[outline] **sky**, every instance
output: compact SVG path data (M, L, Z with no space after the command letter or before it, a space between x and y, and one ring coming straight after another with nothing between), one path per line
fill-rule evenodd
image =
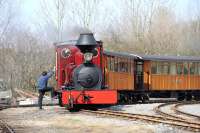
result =
M199 0L172 0L172 4L171 5L175 12L178 16L183 17L183 18L189 16L187 15L188 13L188 8L191 8L192 11L192 5L193 7L196 3L195 2ZM38 11L38 8L40 8L40 1L42 0L22 0L22 9L23 15L27 16L31 16L36 12ZM116 0L108 0L108 3L111 3L115 1ZM166 0L165 0L163 1L168 1ZM48 0L50 1L52 0ZM191 7L188 7L189 6Z
M41 0L20 0L21 8L20 19L21 23L27 24L28 22L28 27L33 30L35 29L35 27L33 27L44 20L45 19L41 17ZM178 20L185 21L189 20L192 18L193 6L196 6L196 1L200 1L200 0L165 0L160 0L164 2L169 1L170 4L169 5L176 15ZM107 0L104 6L107 6L108 10L110 7L110 9L114 8L113 5L114 2L116 2L116 0ZM51 2L51 0L46 0L49 2ZM200 5L200 2L199 3Z

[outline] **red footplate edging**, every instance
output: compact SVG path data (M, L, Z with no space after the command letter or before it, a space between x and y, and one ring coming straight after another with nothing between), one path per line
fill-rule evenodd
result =
M68 91L67 90L62 92L62 101L64 105L69 103L69 99L73 99L73 103L76 104L116 104L117 102L117 91L113 90L102 90L80 91L76 90Z

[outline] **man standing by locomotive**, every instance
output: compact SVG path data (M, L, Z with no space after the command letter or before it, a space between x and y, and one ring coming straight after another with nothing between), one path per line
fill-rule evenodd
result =
M38 79L37 84L38 82L38 89L39 93L38 102L39 109L42 109L42 100L45 93L46 92L50 91L51 93L51 97L53 97L53 94L54 88L50 86L48 86L48 81L51 76L52 78L52 76L54 72L52 71L46 72L48 71L43 71L39 78Z

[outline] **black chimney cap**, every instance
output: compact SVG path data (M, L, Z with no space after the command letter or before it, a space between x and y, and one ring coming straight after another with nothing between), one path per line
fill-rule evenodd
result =
M96 43L95 37L94 39L93 33L83 33L81 34L80 35L80 36L78 40L76 45L82 46L81 45L83 46L84 45L96 45L94 46L98 45Z

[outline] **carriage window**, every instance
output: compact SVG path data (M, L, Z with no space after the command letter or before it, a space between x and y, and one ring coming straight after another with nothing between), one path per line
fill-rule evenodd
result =
M118 60L118 68L119 66L118 71L121 72L128 72L128 60L126 59L122 59L122 58Z
M155 73L160 74L162 74L163 69L163 65L162 62L157 62L157 72Z
M183 68L182 70L183 66L183 63L177 63L177 74L179 75L183 74Z
M126 67L127 63L123 62L120 62L120 72L127 72L127 65Z
M118 58L116 56L114 59L114 71L117 72L118 72Z
M195 64L194 63L190 63L190 73L192 76L195 72Z
M198 63L198 75L200 75L200 63Z
M195 75L198 75L198 63L195 63Z
M163 69L162 74L169 74L169 63L165 62L163 64Z
M130 63L130 71L132 75L134 72L134 66L133 68L134 65L133 64L134 62L131 58Z
M171 61L170 66L169 73L172 75L176 75L176 63L172 62Z
M198 74L198 63L192 62L194 63L190 63L190 73L191 75L195 75Z
M120 58L118 58L118 72L123 72L124 70L124 64L122 59Z
M128 73L131 73L131 60L130 59L126 60L128 61Z
M186 61L183 65L184 76L185 75L187 75L189 70L188 69L188 63Z
M151 74L156 74L157 63L156 62L152 62L151 65Z
M110 59L111 61L110 57L107 57L107 66L108 70L111 70L111 62Z
M198 63L198 75L200 75L200 63Z
M127 74L129 71L128 69L129 67L128 68L129 60L127 59L125 59L125 65Z
M110 57L110 71L114 71L114 58Z

